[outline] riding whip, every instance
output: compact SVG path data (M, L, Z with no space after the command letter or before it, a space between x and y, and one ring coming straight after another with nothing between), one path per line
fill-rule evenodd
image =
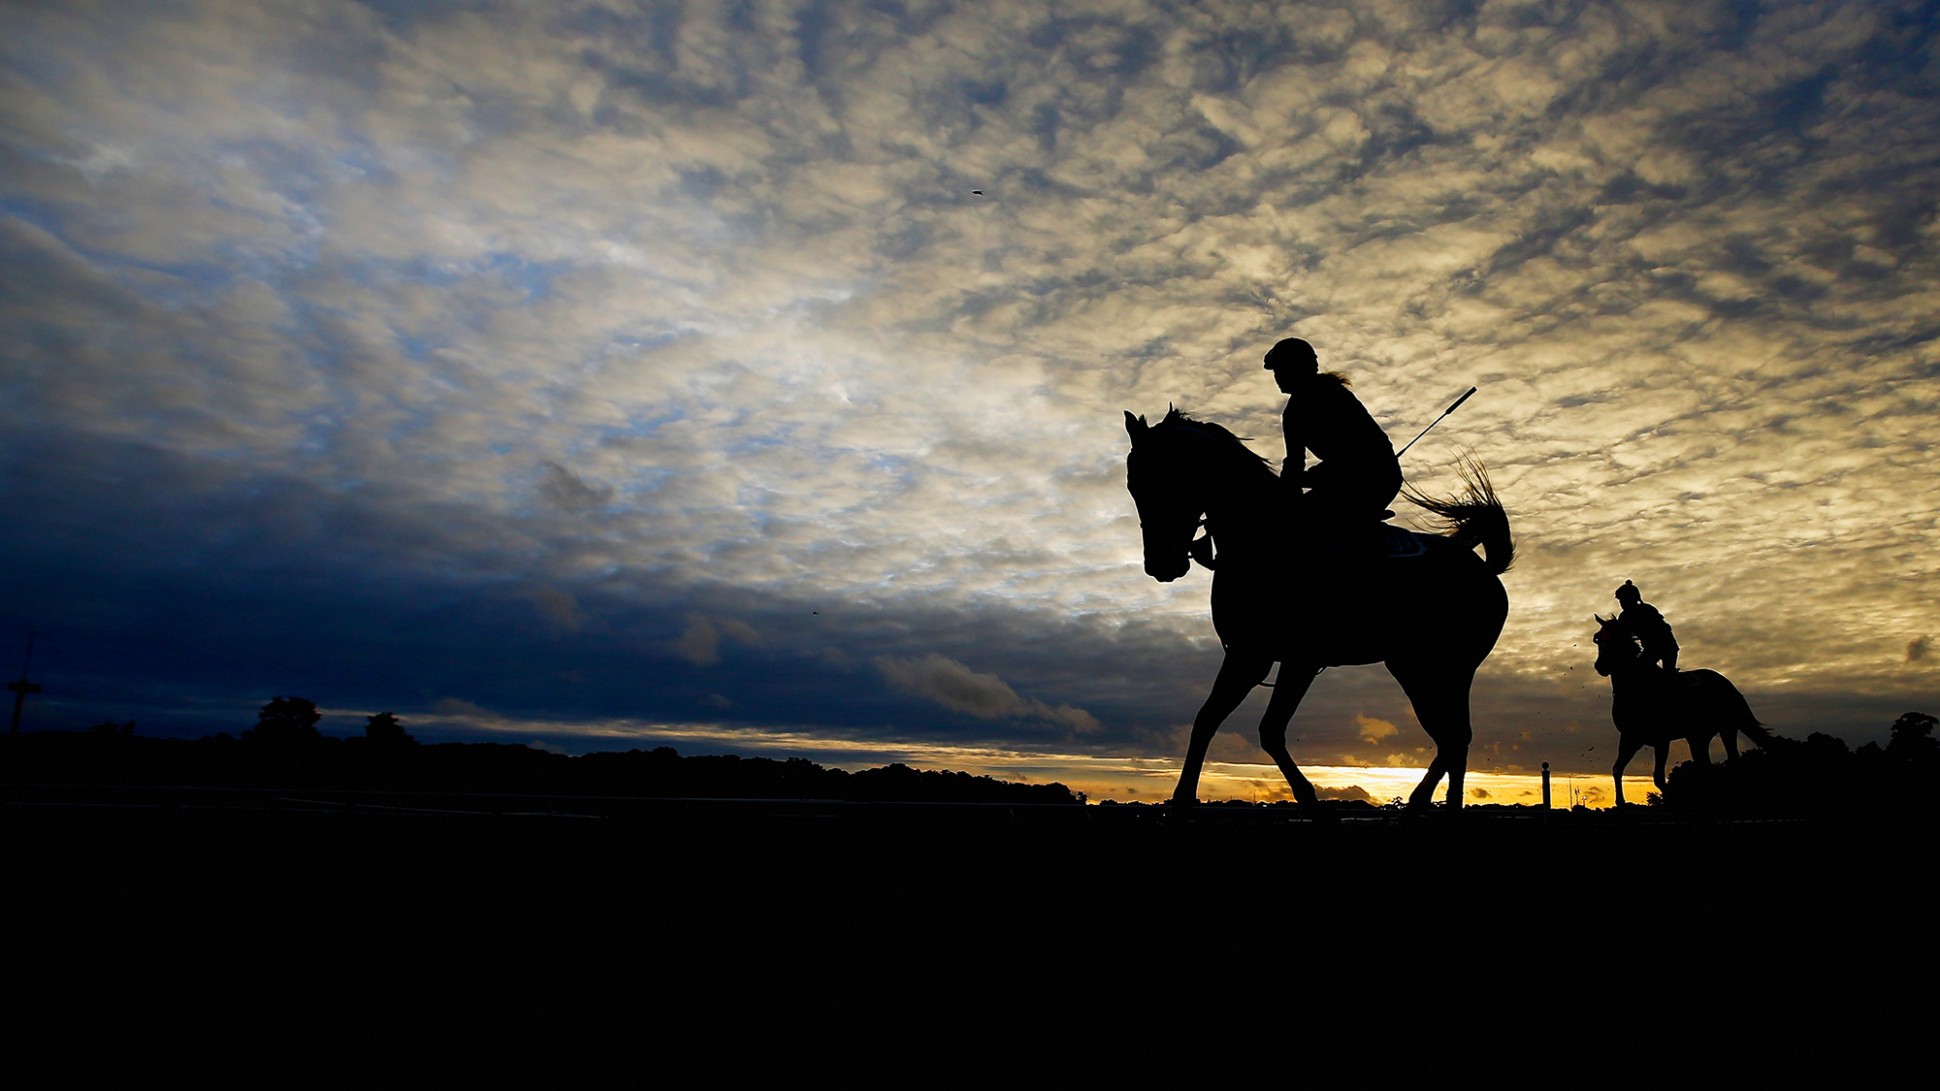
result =
M1477 392L1478 387L1471 387L1453 403L1427 427L1396 453L1397 459L1437 424L1451 414L1471 396Z

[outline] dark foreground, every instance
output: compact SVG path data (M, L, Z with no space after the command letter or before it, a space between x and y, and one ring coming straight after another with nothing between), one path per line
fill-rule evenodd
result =
M15 789L0 812L9 862L5 918L16 996L34 997L36 1015L61 1021L194 1019L225 1028L271 1015L288 1030L320 1019L485 1026L570 1005L652 1006L658 1034L691 1021L901 1015L935 1003L1032 1007L1234 1002L1267 990L1285 1020L1313 1006L1331 1009L1412 994L1463 1007L1472 1002L1675 1004L1687 986L1764 1007L1836 996L1863 1005L1888 978L1932 981L1931 829L1831 822L1665 821L1661 815L1490 810L1315 822L1288 811L1203 809L1185 816L1142 807L1030 807L507 797L374 797L276 791Z

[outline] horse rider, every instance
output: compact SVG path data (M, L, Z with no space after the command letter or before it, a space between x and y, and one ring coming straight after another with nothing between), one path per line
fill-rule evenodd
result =
M1671 627L1657 608L1642 601L1641 593L1631 580L1627 580L1614 593L1622 608L1619 621L1642 643L1644 661L1654 664L1661 661L1664 671L1675 673L1679 648Z
M1305 339L1289 338L1276 343L1263 359L1280 390L1289 396L1282 417L1286 456L1280 477L1302 538L1320 541L1341 559L1366 559L1374 549L1378 526L1392 515L1388 509L1402 486L1402 475L1392 444L1360 400L1351 392L1347 378L1335 372L1319 372L1316 349ZM1310 467L1305 464L1308 451L1320 460Z
M1368 560L1375 548L1377 527L1393 514L1388 509L1402 486L1402 474L1391 442L1350 388L1347 378L1335 372L1319 372L1316 349L1305 339L1289 338L1278 341L1264 357L1264 365L1288 399L1282 417L1286 454L1280 477L1287 512L1292 516L1299 546L1316 545L1334 561ZM1207 568L1214 567L1211 534L1191 542L1191 556ZM1309 450L1322 462L1306 466Z

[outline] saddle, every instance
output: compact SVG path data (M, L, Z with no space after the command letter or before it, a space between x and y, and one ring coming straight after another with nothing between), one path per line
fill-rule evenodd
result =
M1428 546L1423 536L1388 523L1396 514L1390 509L1381 511L1377 525L1355 533L1366 535L1353 549L1363 561L1377 562L1417 558L1427 554Z
M1347 560L1351 565L1415 559L1425 556L1429 553L1429 537L1383 522L1365 530L1366 536L1345 555L1312 545L1295 546L1305 565L1322 565ZM1189 549L1194 560L1207 569L1216 568L1212 533L1191 541ZM1383 520L1394 517L1392 510L1381 513Z
M1418 558L1427 554L1428 548L1422 535L1385 523L1379 525L1375 542L1374 557L1379 560L1398 560Z
M1360 540L1352 544L1351 551L1360 561L1377 562L1417 558L1427 554L1428 546L1423 536L1388 523L1395 513L1390 509L1380 512L1380 521L1372 527L1363 526L1351 533Z
M1404 562L1425 557L1429 552L1428 537L1385 523L1357 527L1350 541L1310 542L1296 553L1299 568L1316 573L1331 573L1333 577L1346 580L1346 585L1336 586L1330 593L1342 591L1359 580L1376 576L1378 569L1390 562Z

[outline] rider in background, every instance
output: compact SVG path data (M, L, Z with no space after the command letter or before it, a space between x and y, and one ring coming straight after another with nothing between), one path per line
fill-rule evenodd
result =
M1316 350L1304 339L1291 338L1280 341L1264 356L1264 364L1288 399L1282 415L1286 452L1281 478L1304 541L1317 540L1348 559L1367 557L1373 549L1376 529L1391 513L1387 510L1401 488L1402 476L1391 442L1350 388L1347 378L1334 372L1319 372ZM1305 464L1308 451L1319 460L1311 468Z
M1661 661L1665 672L1675 672L1679 647L1670 626L1658 609L1641 600L1641 593L1629 579L1614 592L1623 609L1619 620L1642 644L1644 659L1652 664Z

